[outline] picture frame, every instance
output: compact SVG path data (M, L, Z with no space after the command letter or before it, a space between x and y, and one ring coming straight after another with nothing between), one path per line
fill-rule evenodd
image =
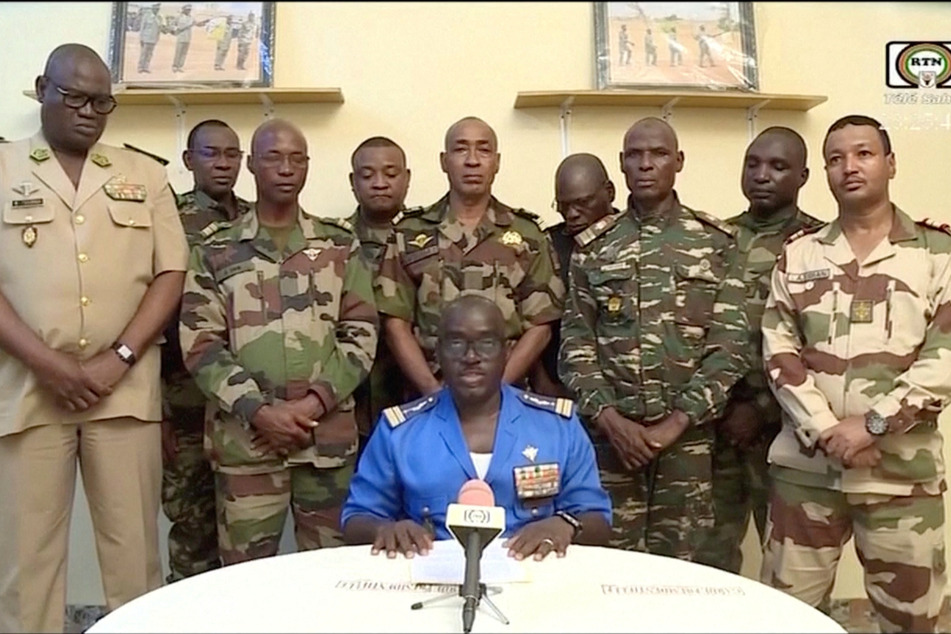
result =
M113 2L109 57L114 84L129 88L229 88L272 87L273 76L275 2L140 2Z
M759 83L752 2L595 2L594 8L597 90L674 88L681 89L757 91Z

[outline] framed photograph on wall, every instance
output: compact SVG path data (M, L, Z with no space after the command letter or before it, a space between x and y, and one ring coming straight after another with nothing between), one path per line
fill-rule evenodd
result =
M701 89L756 91L758 87L755 34L752 2L595 2L594 6L595 16L595 39L598 89L645 89L667 87Z
M272 85L274 40L275 2L114 2L113 7L110 47L110 62L114 83L130 87L148 88L179 87L185 88L268 87Z

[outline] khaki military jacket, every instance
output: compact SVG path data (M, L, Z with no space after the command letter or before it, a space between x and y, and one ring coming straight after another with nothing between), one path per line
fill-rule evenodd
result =
M914 221L897 207L891 232L860 265L837 221L788 242L772 274L770 295L763 320L764 361L772 388L784 411L782 431L770 447L769 457L778 478L847 492L895 495L938 492L944 481L943 443L936 419L951 398L951 236L948 231ZM846 417L863 415L873 409L887 419L890 431L876 443L884 456L875 468L846 468L825 454L817 444L820 434Z
M0 290L20 317L48 347L86 360L111 347L134 316L150 284L160 273L185 270L187 259L186 240L164 168L148 156L98 143L88 153L78 188L74 187L40 132L29 139L0 145ZM139 353L139 358L110 395L89 410L74 413L58 408L50 394L40 388L34 375L19 360L0 350L0 435L9 435L38 425L130 417L146 421L161 421L159 342Z

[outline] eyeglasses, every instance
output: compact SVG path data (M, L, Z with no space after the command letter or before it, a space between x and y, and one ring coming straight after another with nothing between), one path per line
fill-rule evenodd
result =
M222 150L218 148L210 147L201 147L193 151L202 159L212 161L217 161L222 156L229 161L240 161L244 152L238 149L230 148Z
M50 83L62 97L62 102L68 107L73 109L80 110L91 102L93 111L99 114L104 115L109 114L119 105L113 96L95 96L80 92L68 90L57 84L48 77L47 78Z
M446 357L452 359L463 359L471 348L480 359L486 359L496 355L501 351L504 342L498 338L484 338L476 340L470 340L458 338L451 338L444 341L441 346Z
M252 155L252 158L258 161L264 166L272 168L283 166L284 162L288 161L291 166L297 168L303 168L307 166L309 161L309 157L302 153L283 154L278 152L269 152L262 155Z
M551 208L562 215L572 206L578 209L588 210L594 207L598 203L597 193L585 197L572 200L563 201L553 200L551 204Z

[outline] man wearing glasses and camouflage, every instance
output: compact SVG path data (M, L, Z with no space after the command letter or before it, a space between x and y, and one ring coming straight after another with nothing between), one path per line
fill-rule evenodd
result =
M109 69L95 51L78 43L56 47L35 83L42 129L30 138L1 146L0 154L0 434L0 632L63 631L68 533L78 463L93 523L107 607L110 611L162 584L157 525L162 470L159 336L179 303L187 260L187 244L165 171L154 159L98 142L115 107Z
M219 567L218 540L216 528L214 477L203 449L205 398L184 366L179 342L178 320L174 319L166 329L166 342L162 347L163 424L162 429L163 469L162 506L172 525L168 537L170 582ZM229 225L254 208L249 202L236 196L233 189L239 175L243 154L237 134L223 121L211 119L198 123L188 135L187 148L182 155L183 164L193 173L194 189L177 197L177 205L190 248Z

